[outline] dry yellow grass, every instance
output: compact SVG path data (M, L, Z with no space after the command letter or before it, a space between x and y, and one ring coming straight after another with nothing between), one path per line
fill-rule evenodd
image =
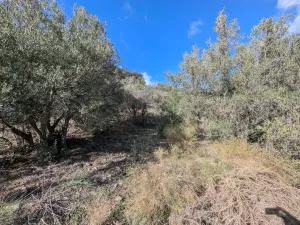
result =
M230 140L227 141L216 143L209 145L207 151L211 154L215 154L220 160L225 161L231 164L236 167L246 167L253 168L262 166L278 174L283 181L293 186L300 186L300 161L286 159L273 155L264 149L262 149L257 146L249 144L245 141L239 140Z
M258 148L241 141L234 140L220 143L214 143L206 145L205 149L194 148L193 151L182 152L179 147L174 146L170 149L157 151L158 162L149 164L133 171L127 182L128 196L126 201L125 214L127 219L133 224L192 224L232 224L237 225L248 224L255 225L264 224L268 225L281 224L281 219L274 216L265 215L265 209L269 207L282 207L294 215L300 217L300 190L293 187L299 178L299 172L293 162L274 157Z
M9 203L1 202L0 200L0 224L3 225L8 225L13 224L14 214L14 213L19 206L19 202L15 202Z
M105 197L96 197L96 198L87 204L85 208L87 223L87 224L92 225L102 225L109 217L115 208L115 204L113 200Z
M129 194L126 202L125 214L128 220L133 224L159 224L169 216L170 212L182 210L186 204L194 202L202 191L207 181L221 174L229 169L228 165L220 162L216 162L213 160L201 157L198 153L182 155L179 154L176 146L173 146L170 151L165 151L160 149L157 153L159 159L158 163L151 163L141 168L135 169L127 182Z
M298 190L280 181L280 178L277 174L262 167L254 168L243 168L235 169L217 182L208 184L204 195L199 197L197 202L186 207L185 213L179 215L173 214L170 218L170 224L196 224L190 221L197 221L201 224L226 224L242 225L246 224L257 225L268 225L283 224L281 218L274 216L266 215L265 210L271 208L281 207L296 217L300 217L300 194Z

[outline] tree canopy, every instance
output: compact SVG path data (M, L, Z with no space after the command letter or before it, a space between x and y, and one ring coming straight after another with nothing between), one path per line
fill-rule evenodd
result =
M92 124L95 119L103 123L117 110L120 99L120 82L119 75L116 71L119 60L118 55L106 35L105 24L96 17L90 14L82 7L74 7L72 18L67 18L55 1L42 0L38 1L13 1L5 0L0 3L0 21L1 25L0 36L0 80L1 90L0 101L1 107L0 122L10 128L12 132L24 138L28 143L33 144L35 138L31 131L38 135L38 141L47 141L48 137L52 135L60 122L63 122L59 130L62 136L66 137L69 121L73 119L84 124Z

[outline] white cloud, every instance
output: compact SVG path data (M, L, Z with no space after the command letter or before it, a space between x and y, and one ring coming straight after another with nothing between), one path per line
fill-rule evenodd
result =
M121 10L122 10L124 14L123 15L125 16L119 17L118 18L119 20L123 22L130 18L130 17L134 16L135 12L135 8L132 6L128 0L126 0L121 8Z
M300 11L298 11L298 13L293 22L291 22L290 26L289 31L293 33L300 33Z
M300 5L300 0L278 0L277 5L278 8L281 9L287 10L288 9L293 7L298 6Z
M203 23L201 20L196 20L198 21L195 21L190 24L190 28L188 32L188 37L190 38L200 33L201 31L199 27L204 24Z
M121 43L125 46L126 49L130 49L130 48L129 44L125 41L123 37L123 33L120 33L120 39Z
M140 74L142 74L145 81L146 85L154 85L156 82L153 81L152 78L148 73L144 72L142 73Z
M121 9L130 14L131 15L135 13L135 10L128 0L124 2L124 4Z
M290 29L288 30L292 33L300 32L300 0L278 0L277 4L277 8L282 10L286 11L290 9L296 9L296 13L297 12L294 19L290 24Z

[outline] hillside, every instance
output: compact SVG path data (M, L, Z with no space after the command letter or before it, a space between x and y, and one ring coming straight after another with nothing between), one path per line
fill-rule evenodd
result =
M38 162L36 157L14 155L10 163L2 158L1 177L1 224L140 224L274 224L299 224L296 218L300 218L300 163L272 156L263 149L240 140L234 140L222 142L198 141L189 133L184 140L168 147L165 139L158 138L156 129L131 126L106 134L88 135L78 131L71 133L69 139L70 151L66 157L52 164Z
M218 13L213 29L216 40L209 40L204 49L194 45L191 51L183 54L183 60L177 73L166 72L166 83L152 82L150 75L123 68L116 46L107 35L106 23L90 13L83 7L75 5L71 14L55 1L42 0L30 1L5 0L0 2L0 202L0 225L232 225L300 225L300 34L292 31L291 16L263 18L247 35L242 34L237 19L230 19L224 8ZM189 36L201 32L197 27L203 23L198 20ZM127 1L124 10L136 13Z

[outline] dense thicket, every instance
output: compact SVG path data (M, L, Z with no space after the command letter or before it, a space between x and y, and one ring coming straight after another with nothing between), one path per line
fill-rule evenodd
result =
M180 73L168 75L173 88L168 101L174 104L167 109L180 118L199 125L204 132L205 137L220 138L234 137L244 138L252 142L259 142L276 148L280 153L293 156L299 154L300 120L300 110L299 106L300 96L300 35L288 33L289 17L282 16L278 19L270 18L261 20L259 24L253 28L251 34L244 40L240 34L237 20L229 21L223 9L216 20L214 30L217 34L216 42L209 42L207 49L201 51L197 46L193 47L192 52L184 54Z
M2 132L8 130L20 139L31 145L42 143L44 147L59 141L60 148L64 148L70 121L75 121L77 125L87 128L101 129L117 118L129 118L136 124L145 125L150 118L162 118L160 125L160 135L167 126L183 123L193 124L198 127L198 137L218 139L236 137L270 146L281 154L292 156L299 154L300 138L300 35L289 33L289 17L263 19L246 38L241 34L237 19L230 21L224 10L219 13L214 27L217 37L215 42L209 41L207 49L202 50L194 45L191 53L184 54L179 73L167 75L171 85L160 84L153 86L147 86L141 74L118 68L119 59L116 51L106 35L105 24L81 7L74 8L72 17L67 18L54 1L47 0L33 1L4 0L0 2L0 120ZM10 138L1 137L6 140Z

